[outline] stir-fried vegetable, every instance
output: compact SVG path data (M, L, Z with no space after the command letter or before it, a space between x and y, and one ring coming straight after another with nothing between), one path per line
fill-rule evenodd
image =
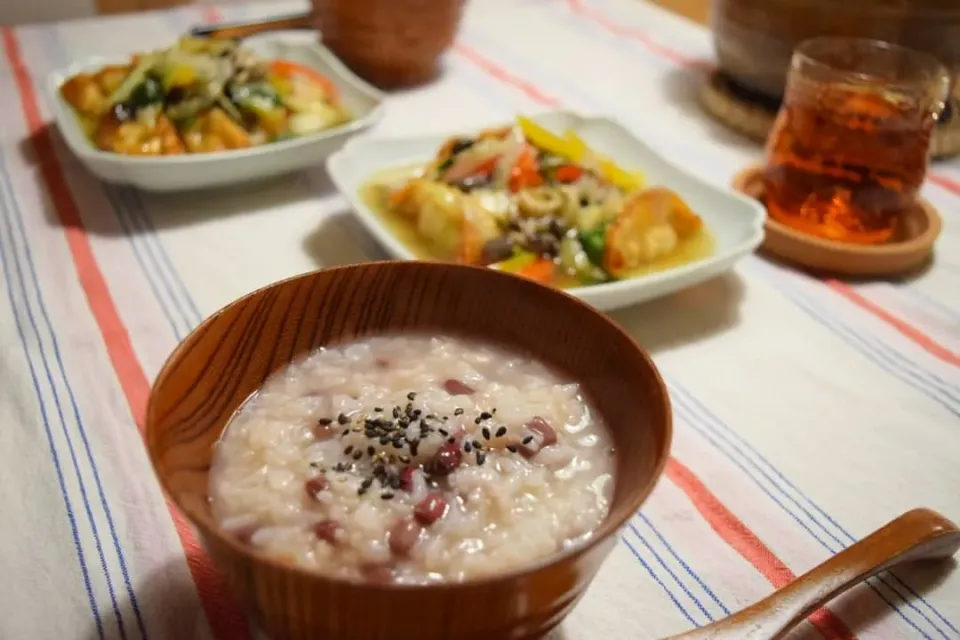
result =
M663 188L643 189L643 177L592 151L573 131L558 135L525 117L519 117L515 126L484 131L472 137L459 136L446 141L421 176L406 182L386 199L389 209L410 220L438 257L473 264L482 264L544 283L559 286L590 285L628 277L636 270L668 256L701 229L701 221L674 192Z
M215 151L278 141L312 134L348 121L351 117L340 101L335 86L323 75L306 66L283 60L266 62L229 40L184 38L171 48L134 57L129 65L109 67L96 74L78 74L64 83L60 93L76 112L84 128L99 148L120 153L158 154ZM181 137L180 145L133 144L133 140L154 140L169 134ZM116 144L116 137L119 131L130 133L135 129L141 133L127 136L125 144ZM169 124L170 130L159 131Z

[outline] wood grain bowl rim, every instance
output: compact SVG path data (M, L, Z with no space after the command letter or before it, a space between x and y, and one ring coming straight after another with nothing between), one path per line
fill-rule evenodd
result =
M599 546L619 532L638 511L658 484L669 457L673 439L673 421L672 404L664 379L649 353L628 333L610 318L583 301L559 289L542 285L523 277L482 267L433 261L384 260L332 267L303 273L268 284L230 302L208 316L179 343L165 360L153 382L146 410L145 435L148 456L160 487L173 504L201 534L201 538L210 537L253 562L315 582L323 582L344 587L386 592L401 590L466 590L498 583L508 583L537 573L552 566L569 562ZM540 294L565 298L567 304L578 307L631 344L650 374L655 395L662 403L663 422L661 448L655 452L656 459L653 470L644 487L630 488L621 504L611 501L611 510L588 540L515 569L463 581L422 584L383 584L351 578L336 578L302 568L295 564L277 560L225 534L209 515L195 513L181 505L159 468L154 444L157 433L153 426L163 418L158 417L154 392L173 373L182 353L187 352L194 342L200 340L214 321L231 308L257 298L282 285L348 271L391 269L413 272L417 269L473 271L485 273L483 277L493 279L512 279L531 289L541 290ZM614 476L614 487L619 486L618 476Z
M916 207L924 214L927 224L920 234L906 240L880 245L857 245L816 237L793 229L767 216L765 228L770 234L784 237L799 245L814 246L830 252L835 255L883 257L897 256L930 249L942 231L942 221L935 207L926 198L918 197ZM758 199L758 195L762 195L762 188L758 189L755 186L763 170L763 165L755 164L747 167L736 174L731 182L733 189L750 197Z

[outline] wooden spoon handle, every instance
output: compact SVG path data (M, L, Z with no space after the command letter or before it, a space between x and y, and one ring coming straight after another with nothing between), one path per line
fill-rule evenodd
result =
M277 30L312 28L311 14L305 13L253 22L227 24L207 25L196 27L190 30L189 34L195 37L206 37L236 39L243 39L261 33Z
M764 599L725 619L675 637L669 640L776 640L781 638L797 624L836 596L864 580L900 563L925 559L949 558L960 549L960 528L936 512L926 509L917 509L906 513Z

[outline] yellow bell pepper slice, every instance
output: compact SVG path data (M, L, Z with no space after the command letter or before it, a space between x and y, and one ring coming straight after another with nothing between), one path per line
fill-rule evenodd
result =
M538 124L531 119L523 116L517 116L517 122L521 131L526 139L535 146L548 152L570 159L567 147L567 143L564 139Z
M563 157L575 164L581 164L592 152L586 143L573 130L568 130L561 136L557 135L528 118L523 116L518 116L517 121L521 131L527 140L537 147L549 152ZM641 188L645 181L643 173L624 170L609 158L597 156L598 170L603 177L624 191L631 191Z
M642 173L623 169L611 159L603 156L596 156L599 173L607 180L619 188L628 192L642 188L646 181ZM563 135L571 152L570 159L577 163L582 163L592 151L584 141L573 130L569 130Z

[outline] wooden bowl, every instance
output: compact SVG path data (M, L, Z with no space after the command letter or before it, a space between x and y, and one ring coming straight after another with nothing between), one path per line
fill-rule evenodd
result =
M955 73L960 69L960 3L951 0L785 0L713 0L711 20L714 44L720 68L743 86L776 99L782 96L791 55L796 45L807 38L829 35L859 37L887 41L934 54Z
M170 356L154 384L147 411L146 438L149 454L163 488L199 531L202 542L235 594L271 640L357 640L394 638L482 640L538 638L557 625L579 600L617 539L617 533L650 494L667 459L671 436L671 412L664 384L649 356L612 321L571 296L524 279L483 268L420 262L380 262L323 270L273 284L232 303L202 323ZM469 582L422 586L382 585L336 580L272 560L220 531L213 519L207 494L213 448L231 416L271 373L315 348L371 335L408 331L454 334L524 350L580 381L611 429L616 452L617 475L610 514L587 544L513 572Z
M768 217L765 223L765 237L761 250L781 259L819 272L858 277L881 277L901 275L919 269L931 259L934 244L941 230L941 218L932 204L920 198L915 205L901 218L897 241L881 245L864 246L828 240L800 232ZM735 176L731 184L735 190L762 201L764 196L762 166L750 166Z
M464 0L312 0L314 23L321 33L324 44L360 76L382 88L395 88L415 85L430 81L438 74L440 57L453 43L461 18Z

